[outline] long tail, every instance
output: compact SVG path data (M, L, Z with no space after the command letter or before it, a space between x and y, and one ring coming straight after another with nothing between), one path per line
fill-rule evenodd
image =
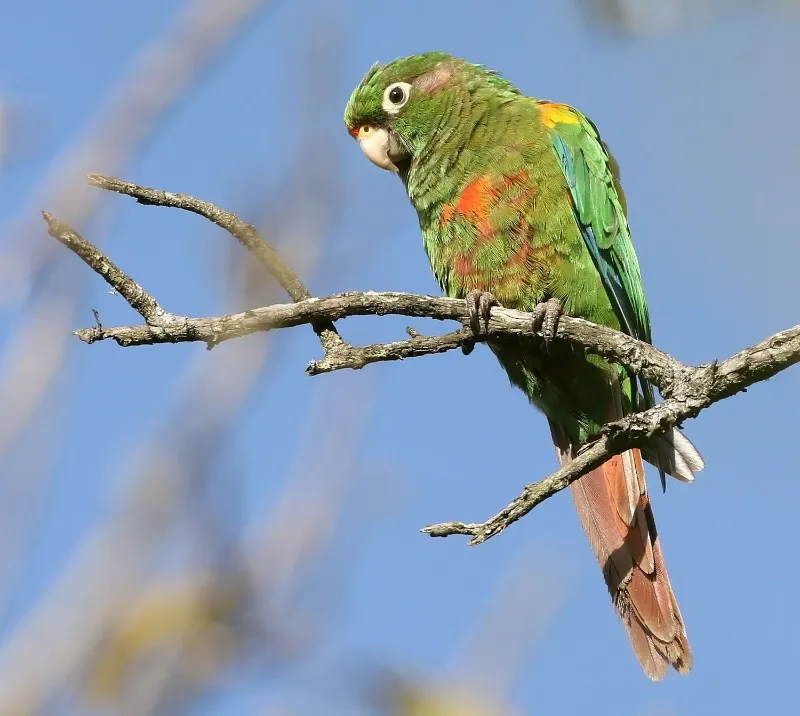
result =
M684 675L692 668L692 656L683 620L666 571L646 486L640 451L635 449L617 456L572 484L571 489L579 516L600 564L614 604L621 617L637 657L647 675L654 680L662 680L666 675L670 665ZM569 443L552 424L551 430L562 465L573 459L578 447Z

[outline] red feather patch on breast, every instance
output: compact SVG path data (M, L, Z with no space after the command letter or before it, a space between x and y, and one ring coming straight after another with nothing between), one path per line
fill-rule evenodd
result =
M455 207L455 212L469 219L478 231L481 237L486 238L491 237L492 231L489 219L491 211L497 203L499 196L498 186L492 184L489 176L480 176L468 185L463 191Z
M473 252L459 252L454 256L453 265L453 273L471 287L477 286L480 281L480 273L477 268L475 262Z
M443 228L453 220L455 214L455 210L452 204L448 203L443 206L440 218L439 224L440 228Z
M456 213L468 220L477 230L479 238L488 239L496 232L491 221L492 211L500 204L504 202L513 207L522 209L537 189L532 186L524 186L529 174L523 170L509 176L486 174L477 177L464 188L455 205L447 204L443 207L440 219L440 227L454 220ZM508 193L515 188L513 196Z
M481 174L470 181L450 202L443 205L439 217L440 230L453 237L455 244L449 256L449 269L460 291L479 290L491 291L508 305L512 305L539 262L539 249L531 241L533 228L528 219L528 211L532 197L537 193L537 186L531 183L528 172L524 169L508 174L497 172ZM458 223L458 230L447 229ZM495 245L495 250L486 250Z

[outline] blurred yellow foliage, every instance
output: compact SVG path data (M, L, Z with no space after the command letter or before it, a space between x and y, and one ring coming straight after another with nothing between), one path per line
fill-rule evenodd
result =
M401 680L395 677L391 679L389 684L385 684L382 695L383 707L386 713L392 716L512 716L512 711L498 703L492 701L484 696L472 693L466 687L450 686L431 686L416 682Z
M199 579L185 579L177 582L156 583L132 602L116 623L109 630L109 635L100 646L87 680L87 692L90 697L106 700L119 697L124 688L127 676L145 659L152 656L157 649L179 649L181 675L191 682L202 683L211 679L236 651L236 636L227 621L241 606L245 594L239 585L211 582Z

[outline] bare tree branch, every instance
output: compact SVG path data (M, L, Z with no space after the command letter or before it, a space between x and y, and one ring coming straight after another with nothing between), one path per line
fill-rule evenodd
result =
M240 219L232 213L225 211L210 203L188 195L143 187L132 183L96 174L88 174L88 182L97 187L136 198L140 204L178 208L192 212L204 217L221 227L233 236L255 255L264 266L278 281L294 301L301 301L312 296L297 276L283 261L273 247L266 242L252 225ZM344 344L333 324L329 323L312 324L326 352Z
M774 335L718 364L714 362L698 367L681 366L687 373L662 388L662 392L669 392L671 397L647 411L630 415L623 419L604 426L602 436L582 452L571 462L540 482L527 485L520 496L499 513L482 524L446 523L425 527L422 531L434 537L444 537L455 534L471 535L470 546L477 545L496 535L525 515L540 503L568 486L615 455L642 444L648 438L662 434L689 418L695 417L705 408L744 390L751 385L769 378L800 361L800 324Z
M163 309L151 295L119 268L95 246L66 224L46 212L41 212L48 225L48 233L80 257L86 264L92 268L140 314L150 326L167 326L175 317Z
M200 214L227 230L258 256L267 269L275 275L296 303L273 305L218 317L192 318L167 313L160 308L154 298L111 262L103 253L62 222L45 213L50 233L74 252L115 288L146 321L146 325L80 329L75 334L88 343L111 338L122 346L175 342L201 341L210 345L251 333L306 324L314 326L325 349L325 358L311 363L306 370L311 375L380 362L443 352L475 341L501 337L532 341L540 337L533 328L532 314L499 307L493 308L484 333L476 337L468 327L469 319L464 300L393 292L342 293L324 298L313 298L297 277L249 224L209 203L192 197L151 189L105 177L89 175L94 185L136 197L140 202L180 208ZM626 366L658 386L665 400L653 408L604 426L602 434L569 463L542 481L525 486L522 494L497 515L480 524L446 523L426 527L422 531L437 538L461 533L471 537L470 545L483 543L532 510L535 506L611 458L698 415L703 409L779 372L800 361L800 325L774 335L718 364L714 362L699 366L689 366L650 345L612 329L564 315L558 323L557 338ZM410 340L355 348L345 342L337 334L332 322L349 316L388 314L461 321L462 329L441 336L424 337L412 330Z

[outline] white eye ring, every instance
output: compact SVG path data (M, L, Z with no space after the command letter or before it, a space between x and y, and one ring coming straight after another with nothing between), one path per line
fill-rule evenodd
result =
M382 109L391 115L396 115L407 102L410 96L411 86L408 82L397 82L388 86L385 91L383 96Z

